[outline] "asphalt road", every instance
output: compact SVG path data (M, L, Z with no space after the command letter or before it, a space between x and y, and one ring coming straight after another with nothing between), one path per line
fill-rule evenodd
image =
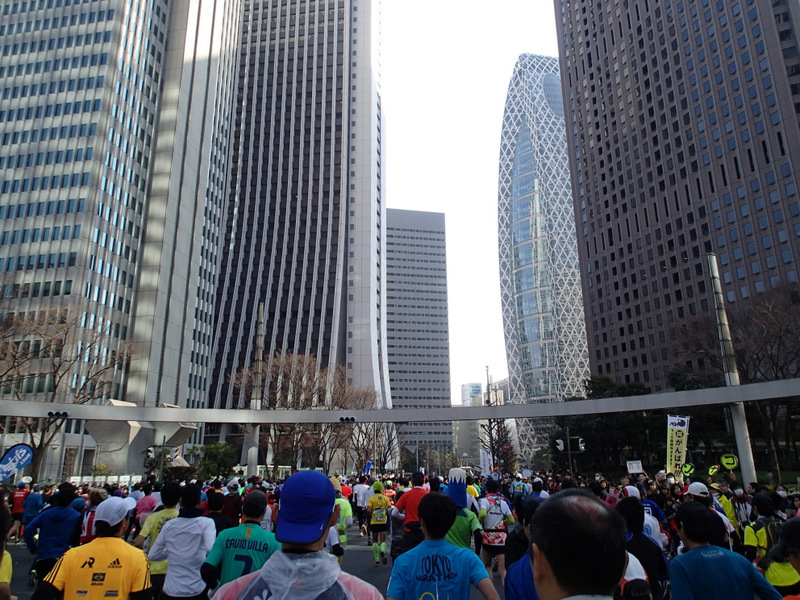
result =
M386 593L392 566L390 557L387 565L375 565L371 545L367 545L366 538L358 536L358 526L352 526L348 538L348 545L343 562L343 570L372 584L382 593ZM13 559L13 574L11 588L12 594L17 596L21 600L29 600L34 589L28 586L28 572L33 562L33 557L24 545L18 545L11 543L7 547ZM494 583L502 598L504 597L499 577L495 576ZM472 588L470 600L483 598L476 589Z

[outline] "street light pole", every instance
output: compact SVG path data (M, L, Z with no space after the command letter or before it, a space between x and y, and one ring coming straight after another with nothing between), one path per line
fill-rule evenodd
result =
M740 385L738 370L736 363L731 336L718 269L716 254L708 253L707 258L711 279L718 329L718 334L725 375L726 386L736 386ZM757 481L754 461L744 406L742 402L731 403L731 419L737 444L737 449L743 477L745 482Z
M263 319L264 303L260 302L258 309L257 329L255 339L255 360L250 409L255 410L261 410L262 404L262 383L263 361ZM252 424L249 429L245 442L246 460L246 477L250 477L258 474L258 453L260 433L260 424Z
M567 453L568 451L568 462L569 466L568 471L572 472L574 470L573 468L571 451L570 432L568 425L566 429Z
M487 430L489 441L490 473L493 472L495 467L494 452L493 425L491 417L487 422ZM487 388L486 406L492 406L491 391L491 386L489 374L489 365L486 366Z

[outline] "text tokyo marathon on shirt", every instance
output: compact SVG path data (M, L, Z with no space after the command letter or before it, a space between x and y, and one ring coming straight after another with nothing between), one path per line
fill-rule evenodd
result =
M470 598L470 585L475 586L483 579L488 577L486 569L475 553L468 549L456 547L444 539L423 541L419 545L396 558L386 595L397 600L417 600L421 598L446 599Z

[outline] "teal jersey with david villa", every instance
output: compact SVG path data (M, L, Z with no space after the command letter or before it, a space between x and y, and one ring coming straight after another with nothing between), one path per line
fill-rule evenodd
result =
M272 554L281 549L281 544L276 539L274 534L261 528L259 524L249 522L220 532L205 562L215 567L221 567L220 586L249 573L259 570Z

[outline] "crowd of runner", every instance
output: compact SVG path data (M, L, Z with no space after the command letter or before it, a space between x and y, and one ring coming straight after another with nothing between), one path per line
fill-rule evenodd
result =
M738 482L733 474L716 479L682 481L667 473L631 475L615 480L598 473L587 479L549 472L472 478L462 469L451 469L446 479L419 473L395 477L330 477L315 471L299 471L283 481L270 482L258 477L200 482L142 482L127 486L64 483L47 487L20 482L12 487L0 487L0 541L25 545L34 557L28 578L35 600L66 599L201 600L378 598L419 600L468 598L471 584L486 598L499 598L494 581L503 587L506 600L578 598L582 595L659 600L800 599L800 495L781 485ZM375 569L392 569L387 589L381 590L341 570L349 536L371 547ZM0 560L0 600L12 599L10 554L5 549Z

